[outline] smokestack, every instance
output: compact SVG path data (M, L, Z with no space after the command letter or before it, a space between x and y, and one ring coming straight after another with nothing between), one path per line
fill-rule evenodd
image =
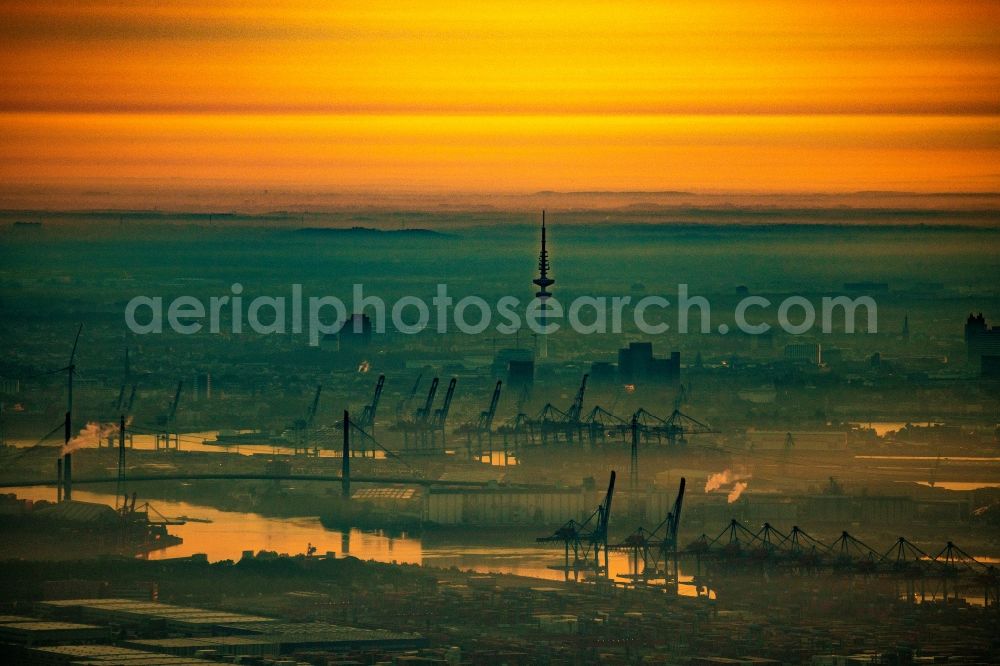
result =
M63 486L64 484L63 496L66 501L72 501L72 454L68 452L63 455ZM65 443L68 447L71 437L70 431L71 427L70 412L67 412L65 419Z
M63 476L63 461L61 457L56 460L57 472L57 482L56 486L57 496L57 502L62 502Z
M349 412L345 409L343 417L343 438L342 461L342 495L344 499L350 499L350 423Z
M73 381L75 370L75 353L82 329L81 322L76 335L67 368L67 410L65 416L65 428L64 451L68 449L71 436L71 416L73 408ZM67 452L64 456L63 469L64 499L68 501L72 500L72 459L71 454Z
M63 485L64 483L63 498L67 501L72 500L72 454L67 453L64 457L63 474Z
M66 501L72 500L72 454L67 453L64 457L64 468L63 475L64 489L63 494Z
M123 503L127 502L127 498L124 497L125 467L125 441L126 435L125 428L126 426L124 414L120 416L119 436L118 461L116 498L116 509L119 496L123 497Z

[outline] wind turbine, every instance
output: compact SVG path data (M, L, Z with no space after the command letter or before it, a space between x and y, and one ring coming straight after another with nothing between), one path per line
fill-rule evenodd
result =
M72 499L72 454L68 449L72 431L73 387L73 382L75 371L75 355L80 335L82 331L82 322L78 329L73 345L68 365L59 371L67 371L67 409L65 417L65 427L62 471L63 491L63 498L68 501Z

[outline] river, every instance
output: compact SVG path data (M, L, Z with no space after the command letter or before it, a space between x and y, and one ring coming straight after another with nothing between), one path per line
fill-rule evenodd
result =
M252 513L222 511L215 508L183 502L157 500L149 504L155 512L166 518L194 518L211 522L188 521L184 525L170 526L169 531L183 539L183 543L151 553L150 560L205 554L210 561L239 560L244 551L275 551L279 553L303 554L311 544L320 555L332 551L338 557L350 555L363 560L421 565L443 568L456 567L483 573L505 573L551 580L563 580L563 573L547 567L561 563L563 554L561 546L535 545L534 538L539 535L529 530L511 537L504 543L449 543L437 544L415 536L397 536L354 529L347 531L325 528L316 517L274 518ZM54 500L54 488L30 487L9 489L21 499ZM115 505L114 495L74 489L74 500ZM629 559L625 553L610 553L609 567L616 576L629 571ZM696 595L695 589L689 585L680 585L681 594ZM691 577L682 573L681 582L691 582Z

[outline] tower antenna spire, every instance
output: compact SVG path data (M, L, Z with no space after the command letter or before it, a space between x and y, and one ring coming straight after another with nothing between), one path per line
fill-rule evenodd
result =
M546 234L545 211L542 211L541 246L538 262L539 277L532 281L539 289L535 295L541 302L539 323L544 331L546 324L547 299L553 295L549 290L555 281L547 275L551 267L548 256L546 241ZM539 335L538 358L548 358L547 334L543 332Z

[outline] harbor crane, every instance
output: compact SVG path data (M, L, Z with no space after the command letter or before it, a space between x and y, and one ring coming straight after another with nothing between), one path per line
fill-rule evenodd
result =
M676 586L679 580L678 549L678 532L686 483L686 479L682 477L679 484L678 494L672 507L662 522L648 532L642 526L622 541L611 546L612 550L628 552L630 556L631 572L623 575L637 583L649 584L651 580L662 580Z
M433 377L424 405L416 410L413 421L419 424L426 424L428 418L429 418L434 399L439 385L439 377Z
M179 441L179 437L174 427L177 410L182 391L183 382L181 379L177 385L173 399L169 405L166 413L160 417L159 421L161 426L161 431L156 433L154 445L156 450L167 450L172 449L177 450Z
M417 409L411 419L397 422L392 429L404 433L404 448L409 448L409 435L414 433L418 448L432 448L436 441L437 432L441 434L441 443L444 444L446 423L455 389L457 378L453 378L450 382L441 408L434 410L433 406L439 383L439 378L434 376L423 405Z
M385 383L385 374L380 374L376 383L371 403L363 407L361 415L357 420L352 419L350 423L351 427L364 431L370 436L374 435L375 418L382 394ZM344 423L341 419L335 423L334 428L339 431L343 431Z
M1000 608L1000 572L994 564L980 562L950 541L934 557L902 536L884 552L879 552L846 531L829 544L817 540L795 525L787 536L767 522L755 533L734 518L713 540L704 533L680 554L695 558L696 577L708 580L717 572L736 569L775 570L806 575L825 570L840 576L876 576L896 578L900 584L899 592L910 600L943 599L958 598L961 591L967 595L974 590L983 592L983 605L988 608Z
M363 441L369 443L374 442L375 419L385 384L385 375L380 373L376 384L371 402L363 407L360 417L349 422L349 426L365 436ZM355 449L365 455L365 452L370 450L374 456L374 448L367 448L363 445L356 445ZM338 430L344 430L344 421L338 421L334 427Z
M363 408L362 413L356 424L369 433L374 435L375 425L375 418L385 382L385 375L379 375L371 402Z
M595 406L588 414L584 420L591 443L605 442L609 437L620 436L624 438L625 433L630 427L626 421L600 406Z
M472 438L475 434L478 443L481 447L484 435L487 439L492 449L493 424L500 398L502 387L502 381L497 380L489 405L486 410L481 411L475 422L470 421L460 426L456 432L466 435L468 445L471 453Z
M512 438L515 450L520 443L530 440L531 436L531 427L529 418L524 412L520 412L505 421L497 428L497 433L502 436L505 451L508 450L508 437Z
M137 390L136 384L132 384L127 400L124 397L125 385L121 385L115 408L123 418L127 415L131 416ZM124 432L124 438L125 446L131 449L134 445L134 436L131 430ZM109 433L106 442L108 448L115 448L116 437L115 433Z
M561 436L568 442L572 442L575 435L579 435L583 427L581 416L584 398L589 374L584 374L579 388L573 402L567 411L562 411L551 403L546 404L535 419L530 422L533 435L536 429L541 437L543 444L547 442L551 434L556 441Z
M120 386L119 392L114 404L113 411L119 415L126 415L131 416L136 395L137 389L137 385L133 383L129 388L128 381L129 376L128 365L128 351L126 347L126 367L125 378ZM130 430L125 433L125 445L130 448L134 445L134 440L133 433ZM116 437L114 433L110 433L107 437L106 443L109 448L113 448L115 445ZM126 398L126 389L130 388L129 392Z
M508 438L512 436L515 450L521 442L530 440L532 436L530 424L530 419L524 411L524 406L529 396L530 389L526 384L518 394L515 415L504 422L497 428L497 433L502 435L504 447L504 451L508 451Z
M450 381L447 389L442 407L434 411L430 424L429 431L432 447L435 441L435 434L440 432L441 444L444 447L446 436L445 437L447 419L451 406L457 382L457 378L453 377Z
M307 411L305 418L296 420L293 425L294 435L294 454L302 453L307 455L312 448L314 454L318 454L318 449L313 443L313 423L317 412L322 389L322 385L317 385L313 399Z
M633 416L639 425L641 433L647 442L655 438L658 444L665 439L669 446L686 446L688 436L715 433L719 432L710 426L676 409L671 414L667 419L661 418L643 408L637 411Z
M416 397L419 386L424 373L420 373L415 380L407 398L399 400L396 406L396 417L397 421L401 421L403 418L403 413Z
M604 499L592 514L581 523L571 518L550 536L537 538L536 542L541 543L564 542L564 565L550 567L564 572L568 580L570 570L577 574L582 570L589 570L599 576L608 576L608 529L615 484L616 472L611 470L608 488Z

